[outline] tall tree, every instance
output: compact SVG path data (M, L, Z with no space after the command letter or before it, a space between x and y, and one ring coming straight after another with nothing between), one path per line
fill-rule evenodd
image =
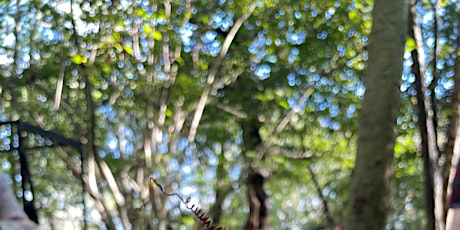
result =
M460 154L459 149L455 147L460 141L457 137L459 134L460 94L460 55L458 55L460 51L460 35L457 35L457 46L456 51L457 55L455 59L454 79L454 87L452 91L450 105L449 122L447 130L447 140L444 155L445 153L444 178L444 199L445 203L444 212L445 216L447 216L448 207L447 200L450 195L451 195L452 185L454 178L456 169L460 158ZM460 24L458 24L458 29L460 29Z
M411 53L413 63L411 72L414 74L415 78L414 86L417 93L416 96L417 100L416 101L418 122L420 137L420 151L424 164L425 213L427 222L426 229L436 229L435 202L435 196L438 195L442 196L442 194L436 194L435 189L434 176L439 174L436 165L438 153L437 148L435 131L433 119L428 115L428 111L432 106L428 97L426 96L425 77L426 70L425 57L421 27L417 24L416 15L416 5L418 1L411 1L410 8L409 27L408 29L410 38L414 39L417 48L412 50Z
M408 2L396 0L386 1L378 0L374 2L372 31L369 40L369 59L364 81L366 88L361 114L356 163L353 175L347 216L345 222L345 229L356 230L364 229L368 230L385 228L389 202L389 189L391 180L393 176L393 166L394 146L396 134L396 118L398 114L400 95L400 83L403 66L403 56L407 23Z

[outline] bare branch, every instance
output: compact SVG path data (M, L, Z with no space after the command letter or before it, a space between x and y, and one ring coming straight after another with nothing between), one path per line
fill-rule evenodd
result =
M327 221L329 226L333 226L335 225L335 221L331 214L329 210L327 199L323 194L323 191L320 185L311 165L307 165L309 166L307 168L311 176L312 180L313 183L317 191L317 193L320 198L323 205L323 209L325 213Z
M258 159L261 159L267 151L271 146L273 141L273 138L281 132L286 126L291 119L295 112L299 109L300 105L304 103L307 98L313 93L314 89L314 87L310 87L305 90L305 91L296 104L283 118L279 123L275 129L271 134L269 138L266 142L263 143L263 145L258 154Z
M56 86L56 91L55 96L53 109L56 111L59 109L62 95L63 84L64 80L65 67L66 63L65 59L63 58L63 54L62 49L60 53L61 59L61 63L60 67L59 74Z
M238 110L227 105L220 103L213 103L216 107L238 118L245 119L247 118L247 113L246 113L243 111Z
M235 23L229 32L225 39L220 53L210 70L208 75L207 84L204 89L197 106L192 122L188 138L188 141L191 142L195 139L197 129L201 119L208 98L218 70L220 67L229 49L231 44L235 37L238 31L244 22L247 21L254 11L257 5L256 1L249 6L248 11L243 14Z

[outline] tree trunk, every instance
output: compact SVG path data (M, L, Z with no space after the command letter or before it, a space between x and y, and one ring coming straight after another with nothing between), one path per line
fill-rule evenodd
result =
M227 162L224 156L224 151L220 150L222 151L218 154L219 160L216 172L217 183L215 187L215 201L211 208L209 213L212 218L212 223L215 225L219 225L222 215L222 207L226 197L233 191L233 188L231 182L228 182L227 173L224 166Z
M115 223L113 222L113 218L108 209L103 195L99 193L97 173L97 166L96 155L97 153L95 141L96 126L95 107L94 102L92 96L93 90L93 86L89 78L88 73L84 72L83 76L85 83L85 96L87 107L87 131L86 136L87 142L85 148L87 158L88 168L88 186L90 194L93 196L97 205L96 206L101 215L102 220L105 224L107 229L111 230L115 228Z
M262 170L256 171L250 170L247 181L247 191L250 208L249 216L244 230L269 229L268 212L268 196L263 187L266 180L268 176L268 172Z
M244 230L256 230L261 229L266 230L270 229L270 226L268 218L268 195L264 189L264 184L270 173L266 170L258 170L254 169L250 166L248 170L248 174L246 184L250 210ZM241 125L243 130L243 139L246 157L250 160L247 154L251 151L256 152L256 149L262 142L259 132L260 124L256 118L249 119L243 121Z
M430 150L434 149L429 147L436 144L436 142L433 143L433 138L429 138L429 132L435 132L427 127L433 127L431 118L427 114L427 110L430 106L429 99L425 96L426 88L424 85L426 68L425 68L423 47L422 34L421 29L416 22L416 4L417 0L411 2L409 22L409 36L415 40L418 48L412 50L411 54L413 61L412 70L411 70L415 77L415 88L417 92L416 99L417 97L417 109L418 123L421 141L420 142L420 150L424 165L424 190L425 200L426 226L426 230L436 230L435 205L434 175L435 163L430 156Z
M451 98L450 108L451 112L448 117L449 123L447 133L447 141L444 152L445 158L445 164L443 168L444 172L443 171L444 192L445 194L444 198L445 204L444 213L447 214L448 207L447 200L451 192L451 188L456 169L460 156L459 142L458 138L456 138L459 133L459 129L460 93L460 55L458 55L460 51L460 35L457 38L457 55L455 61L454 88L452 93ZM458 29L460 29L460 24L458 24Z
M385 229L388 209L390 183L393 176L393 166L394 146L396 134L396 120L398 113L400 97L400 82L403 65L403 58L408 12L408 2L399 0L376 0L374 3L372 31L369 40L369 57L365 80L366 91L361 113L356 163L352 179L349 203L345 226L345 230L380 230Z

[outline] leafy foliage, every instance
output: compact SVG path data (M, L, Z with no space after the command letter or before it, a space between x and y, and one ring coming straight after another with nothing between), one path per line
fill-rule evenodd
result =
M348 196L348 184L354 163L359 115L364 88L362 78L367 59L366 47L371 26L372 1L364 0L344 1L297 0L231 1L143 1L0 1L0 121L23 120L81 141L86 145L85 180L91 215L87 214L89 227L106 228L147 229L170 226L174 229L188 229L199 225L199 221L181 213L180 202L157 192L150 198L146 178L162 176L165 189L198 199L215 223L233 229L243 228L249 210L245 183L249 168L265 168L271 173L266 185L270 200L270 222L274 229L324 228L328 225L327 215L331 215L336 223L341 223ZM398 229L423 225L423 197L415 195L423 176L418 153L413 81L407 57L401 90L404 105L398 120L400 136L396 147L394 213L388 224ZM39 203L39 213L45 226L61 226L60 218L79 226L84 216L73 217L65 216L69 210L82 210L80 197L77 192L80 161L71 150L44 148L28 152ZM454 1L440 1L443 23L439 30L439 46L436 52L432 50L432 10L429 2L421 1L418 8L426 45L431 54L438 52L437 77L430 92L436 94L440 131L446 127L454 61L456 13ZM16 188L21 183L12 139L8 138L8 128L0 127L1 168L9 173ZM250 126L256 127L261 143L256 149L247 149L244 129ZM129 219L129 212L146 199L151 200L135 223ZM323 198L328 206L328 212L324 208Z

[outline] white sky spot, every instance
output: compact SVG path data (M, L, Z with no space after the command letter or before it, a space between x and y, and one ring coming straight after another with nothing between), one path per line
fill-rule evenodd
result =
M5 40L3 42L2 46L9 47L13 47L15 41L15 37L13 33L9 33L5 38Z
M98 29L98 26L93 23L89 24L83 22L80 18L82 14L82 10L79 5L73 4L75 5L71 6L71 1L63 1L59 3L58 3L56 7L57 11L63 13L68 14L72 13L73 15L72 16L75 20L77 30L79 34L83 34L89 31L93 30Z
M109 142L109 148L112 150L116 149L117 145L117 144L115 140L113 140Z
M454 81L450 79L451 80L449 80L443 84L443 87L447 89L452 89L454 86Z
M356 93L356 95L360 97L363 96L364 96L365 91L365 87L363 86L358 86Z
M0 65L8 65L13 63L13 59L9 57L6 55L0 55Z
M184 187L182 190L182 194L185 196L188 196L189 195L196 192L196 189L192 187L186 186L188 187ZM191 197L191 202L195 202L198 200L195 200L192 198Z
M67 14L69 14L71 12L70 1L65 1L67 2L62 2L58 3L56 8L57 8L58 11L63 12Z
M92 219L96 220L100 220L101 216L100 214L97 210L93 209L92 211L91 209L90 215Z
M183 166L182 169L184 173L190 173L191 172L191 168L188 166Z

